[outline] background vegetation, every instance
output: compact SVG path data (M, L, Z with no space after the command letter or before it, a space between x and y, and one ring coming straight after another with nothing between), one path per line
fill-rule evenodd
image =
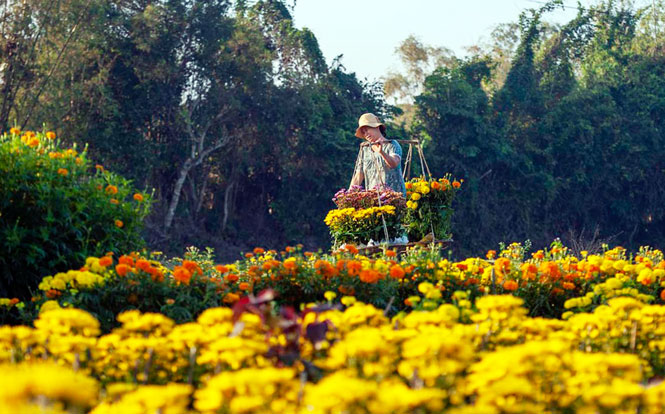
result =
M419 136L427 142L426 155L434 174L449 172L466 181L457 201L454 227L455 248L463 254L478 254L500 241L531 239L538 247L562 235L571 247L588 247L607 240L633 248L641 244L662 245L665 208L663 130L665 110L665 3L658 1L644 11L626 2L599 2L562 27L544 23L548 12L562 4L554 1L537 10L526 10L518 23L502 25L493 32L491 44L472 47L469 57L457 58L444 48L427 46L410 37L397 50L409 71L388 76L384 85L359 80L336 60L328 66L311 31L293 27L288 1L165 0L36 0L30 2L6 1L0 7L0 128L42 129L43 122L65 140L89 143L89 156L131 180L139 188L154 188L154 206L145 231L149 247L179 255L187 244L214 246L224 259L256 245L279 246L302 241L308 248L329 246L330 241L323 220L336 190L348 185L358 144L353 135L358 115L369 110L395 122L388 130L393 138ZM399 107L389 106L385 97L398 97Z
M35 291L40 280L46 275L82 266L88 256L137 250L145 245L141 235L144 220L150 210L150 196L135 190L127 180L99 166L93 166L84 150L80 153L74 148L63 149L52 131L45 134L28 131L21 133L12 127L12 133L0 135L0 295L30 297L29 293Z

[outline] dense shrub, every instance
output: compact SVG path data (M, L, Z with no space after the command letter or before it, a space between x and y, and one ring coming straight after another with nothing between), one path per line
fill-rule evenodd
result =
M30 290L34 290L42 277L57 271L79 267L90 255L102 255L109 251L132 251L144 245L140 235L143 219L148 212L150 203L148 195L136 191L127 180L104 169L101 165L93 166L86 156L86 151L79 152L76 147L63 148L53 132L37 133L29 131L23 133L13 127L10 133L0 136L0 293L4 296L26 296Z

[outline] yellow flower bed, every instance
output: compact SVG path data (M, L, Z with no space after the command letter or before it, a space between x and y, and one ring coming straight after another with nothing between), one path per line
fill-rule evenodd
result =
M0 363L4 373L0 394L0 408L23 407L28 412L66 413L89 408L91 413L291 413L334 413L343 412L398 413L425 412L552 413L661 413L665 385L647 385L647 381L665 358L665 305L649 305L630 297L617 297L590 313L581 312L564 321L528 317L522 300L511 295L484 296L471 305L462 293L456 295L456 304L443 303L431 310L416 310L389 318L382 310L344 296L345 308L316 309L311 307L290 324L272 322L259 304L256 312L235 313L227 308L210 308L194 322L178 325L162 314L130 311L117 316L122 325L109 334L100 335L97 319L80 309L57 309L43 312L32 327L0 327ZM300 355L288 366L271 351L290 343L300 348ZM322 322L331 325L320 341L311 342L304 332ZM419 297L425 298L434 288L431 283L422 283Z
M118 327L105 334L93 314L70 306L61 295L43 303L33 326L0 326L0 365L21 381L6 380L0 392L0 407L20 407L26 412L85 412L255 413L259 412L312 413L355 412L378 413L542 413L662 413L665 386L656 382L665 372L665 310L663 290L665 264L661 251L647 248L632 256L619 247L601 253L576 256L557 242L550 249L527 253L527 247L516 243L482 257L451 261L424 249L401 257L387 251L373 258L360 255L352 246L333 255L304 253L289 247L283 253L257 248L243 260L226 266L183 259L173 270L136 256L89 258L84 269L61 273L42 281L42 292L60 292L72 301L80 291L89 295L119 281L132 288L144 282L153 288L167 283L173 293L214 287L224 300L235 293L235 308L219 307L208 308L191 322L179 324L162 312L125 311L117 315ZM299 313L273 304L273 294L253 296L265 288L285 291L310 285L322 304L305 304ZM360 301L360 293L379 297L387 292L407 298L398 312L390 310L392 298L379 307ZM540 305L558 302L558 319L528 316ZM8 299L6 306L19 306Z

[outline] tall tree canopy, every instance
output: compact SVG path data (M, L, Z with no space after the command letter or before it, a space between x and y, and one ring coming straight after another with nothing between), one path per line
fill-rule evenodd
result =
M361 83L338 63L328 67L312 31L294 28L288 3L280 1L177 0L139 1L74 0L66 1L45 0L33 2L7 2L2 9L2 97L0 119L5 130L17 122L27 128L39 128L44 123L58 130L61 137L88 143L93 156L147 188L154 188L157 204L149 223L149 240L156 246L181 248L184 243L224 245L224 239L230 244L294 243L309 237L313 243L324 244L328 241L322 221L336 190L348 184L358 144L353 135L356 117L367 110L389 117L391 109L384 102L380 84Z
M532 239L542 245L560 235L580 244L592 242L595 229L599 238L634 247L639 244L662 245L664 217L665 133L662 122L665 105L665 52L663 37L655 34L663 29L663 2L654 3L653 7L639 11L623 3L603 2L589 9L580 9L576 18L560 28L544 24L542 18L561 2L551 2L540 9L525 12L520 19L518 43L504 82L496 82L502 75L495 47L477 50L476 56L456 61L454 66L435 70L424 82L423 92L416 99L416 116L411 134L419 134L429 141L427 154L437 172L450 171L467 180L467 188L457 204L455 232L462 249L476 252L500 241Z

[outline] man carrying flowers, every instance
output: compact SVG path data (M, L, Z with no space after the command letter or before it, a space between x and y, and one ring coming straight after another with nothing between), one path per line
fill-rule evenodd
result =
M406 190L401 167L402 148L396 140L389 140L385 138L386 127L375 114L365 113L359 119L355 136L366 141L362 143L355 167L350 187L362 185L363 180L367 189L384 186L406 195Z

